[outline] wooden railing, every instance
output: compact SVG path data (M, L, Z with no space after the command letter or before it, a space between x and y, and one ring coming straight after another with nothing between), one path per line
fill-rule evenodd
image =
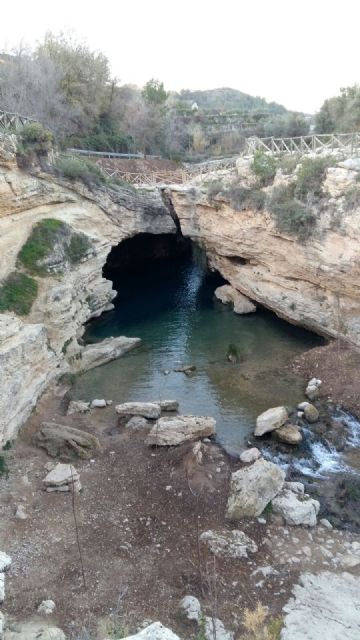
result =
M243 153L246 155L251 155L260 150L274 154L296 154L303 155L309 153L318 153L324 151L331 151L335 150L348 155L356 155L360 153L360 133L335 134L323 134L284 138L265 138L251 137L246 140L246 146Z
M17 113L13 113L1 110L0 111L0 131L17 131L27 124L36 122L36 120L25 116L23 116Z

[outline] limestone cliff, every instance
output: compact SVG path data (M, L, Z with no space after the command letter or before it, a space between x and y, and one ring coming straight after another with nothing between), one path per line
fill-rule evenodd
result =
M16 267L18 254L36 223L48 217L64 222L74 231L85 235L91 248L78 263L71 268L65 264L57 264L57 272L37 277L38 293L29 315L18 318L11 312L0 313L0 364L1 386L0 411L0 443L12 438L28 416L37 399L54 375L73 367L78 371L82 348L78 341L84 331L84 323L112 307L112 300L116 294L111 282L102 278L102 270L111 248L123 240L139 233L175 233L176 227L157 190L137 190L128 188L113 190L103 188L91 191L81 183L57 179L54 175L38 171L30 175L19 169L16 164L14 142L8 137L0 139L0 285Z
M271 215L266 209L261 211L250 208L235 210L221 194L213 200L209 199L206 186L200 181L190 187L171 187L171 198L184 235L201 244L206 250L211 266L219 271L231 285L251 299L272 310L279 316L293 323L306 327L326 336L342 336L356 345L360 345L360 189L357 185L360 175L360 161L349 160L327 169L327 175L322 187L323 193L320 206L315 208L316 224L309 238L302 242L295 236L279 231ZM249 180L249 162L242 160L238 165L238 174L226 179ZM273 187L267 187L265 191L269 191L288 178L278 172ZM214 174L208 178L213 180L218 177Z

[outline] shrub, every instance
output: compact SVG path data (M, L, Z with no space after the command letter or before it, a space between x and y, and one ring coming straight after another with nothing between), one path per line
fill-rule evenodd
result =
M9 470L8 469L7 462L4 456L0 454L0 477L3 476L8 477Z
M276 173L276 161L274 157L263 152L259 150L255 153L251 168L254 173L257 177L260 185L262 186L266 186L272 183Z
M225 195L229 197L231 205L234 209L240 211L248 209L262 210L264 208L266 197L265 193L260 189L256 187L254 188L248 188L236 186L232 186L226 190Z
M246 608L244 611L244 626L247 632L245 636L241 636L246 640L280 640L281 629L283 625L283 621L281 617L271 619L267 622L268 611L262 604L258 602L256 608L252 610Z
M12 311L19 315L28 315L31 309L32 305L36 298L38 289L38 285L36 281L28 276L18 271L13 271L6 279L0 287L0 312L7 311Z
M55 244L61 245L62 256L64 260L69 260L71 264L76 264L88 252L90 245L88 238L84 234L72 232L71 227L61 220L50 218L46 218L37 223L33 228L29 237L21 249L18 255L18 264L25 268L31 273L41 276L46 275L49 271L47 267L44 263L47 258L52 255Z
M293 197L293 185L285 187L279 187L274 189L271 197L267 204L267 208L274 218L276 226L279 230L296 236L301 240L308 238L316 223L316 218L311 210Z
M214 180L207 183L207 194L209 201L214 200L212 199L223 191L223 185L221 180Z
M350 210L357 208L360 206L360 189L358 186L354 186L347 190L345 194L345 200L346 208Z
M329 157L325 158L305 158L302 162L300 168L297 173L297 177L295 189L295 196L302 201L306 201L308 194L311 194L319 198L322 194L322 183L325 177L326 169L334 163L334 160Z
M282 171L283 174L288 175L292 174L301 160L298 155L283 155L278 161L278 166Z
M39 123L27 123L20 132L17 148L17 162L20 167L27 167L36 159L47 156L52 147L54 140L53 134Z
M85 183L87 187L98 186L107 182L107 178L100 168L100 167L88 160L71 156L67 156L59 156L56 162L55 167L59 174L71 180L80 180Z

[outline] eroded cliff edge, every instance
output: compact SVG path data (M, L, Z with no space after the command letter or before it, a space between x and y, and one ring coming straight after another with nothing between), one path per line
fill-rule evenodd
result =
M211 265L236 289L288 321L308 328L324 336L342 337L356 345L360 345L360 160L333 161L334 165L326 170L321 187L321 198L311 205L314 224L306 239L279 230L273 215L264 207L260 210L245 203L236 209L229 198L221 193L209 198L209 185L219 178L231 185L238 184L248 187L252 179L249 170L250 162L242 159L233 174L213 174L190 186L171 188L171 200L180 222L182 233L205 248ZM295 176L286 176L280 170L276 174L273 184L262 189L268 199L274 190L287 184Z
M136 190L129 188L108 189L103 187L91 190L79 182L68 181L38 170L30 174L18 169L15 156L16 140L4 136L0 141L0 281L4 283L7 277L17 269L18 255L37 222L56 219L66 224L66 228L86 238L88 249L77 263L70 265L62 260L62 253L54 245L53 264L46 265L54 272L35 277L39 291L29 314L19 317L10 311L0 313L0 362L1 384L0 413L0 444L12 439L29 415L39 396L53 378L62 372L81 369L81 339L87 321L112 307L112 300L116 295L111 282L102 278L102 270L111 249L125 239L140 233L162 234L176 232L175 225L157 190Z

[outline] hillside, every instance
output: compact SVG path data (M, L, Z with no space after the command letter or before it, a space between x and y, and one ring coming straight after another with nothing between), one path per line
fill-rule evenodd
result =
M276 114L284 114L288 112L285 107L274 102L268 102L263 98L256 96L252 96L235 89L229 88L219 88L208 90L197 90L193 91L189 90L182 90L179 94L180 100L196 102L199 108L202 109L229 111L249 111L264 110Z

